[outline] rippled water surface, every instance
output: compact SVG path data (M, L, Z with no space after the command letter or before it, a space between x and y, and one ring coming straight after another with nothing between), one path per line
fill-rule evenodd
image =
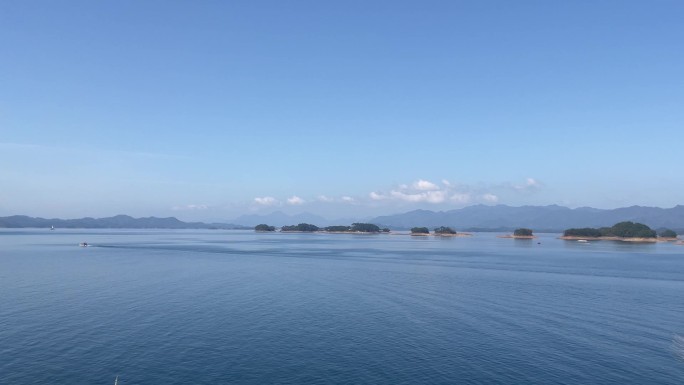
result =
M449 383L470 384L684 384L684 246L668 244L575 243L558 240L550 233L532 241L495 238L495 234L481 233L469 238L439 239L398 235L257 234L245 231L156 231L70 230L0 230L0 384L111 384L117 374L121 384L302 384L306 383L379 384ZM82 240L93 246L77 247Z

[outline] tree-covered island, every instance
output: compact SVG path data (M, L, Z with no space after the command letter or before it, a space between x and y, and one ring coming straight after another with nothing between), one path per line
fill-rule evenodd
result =
M374 224L368 223L353 223L351 227L351 231L357 233L380 233L381 231L380 227Z
M430 234L429 229L426 227L414 227L409 231L411 231L411 235L418 236L425 236Z
M432 235L442 237L465 237L473 235L468 233L459 233L450 227L445 226L441 226L434 229ZM431 234L427 227L412 227L410 235L415 236L426 236Z
M305 223L301 223L297 225L282 226L280 232L315 232L338 233L361 233L366 234L389 233L391 229L385 228L381 229L380 227L374 224L366 223L354 223L350 226L340 225L329 226L322 228L312 224Z
M473 235L469 233L464 233L462 232L460 233L456 231L450 227L445 226L441 226L434 229L434 234L435 236L446 237L468 237Z
M663 240L670 241L674 241L678 239L678 234L674 231L670 229L662 229L658 234L659 238Z
M442 226L441 226L434 229L434 233L435 235L446 236L457 235L458 233L450 227Z
M591 228L573 228L565 230L561 239L570 240L585 240L589 239L598 240L610 240L634 242L654 242L658 241L656 232L646 225L641 223L637 223L629 221L624 221L616 224L611 227Z
M258 232L273 232L275 231L275 227L274 226L270 226L266 224L260 224L256 226L255 226L254 230Z
M524 239L533 239L537 237L534 234L532 229L526 228L518 228L514 230L513 234L503 235L497 237L501 238Z
M389 233L391 229L385 228L381 228L375 224L365 223L354 223L350 226L336 225L332 226L328 226L323 229L325 232L334 233L362 233L366 234Z
M320 230L321 229L317 226L312 224L303 223L297 224L299 225L282 226L281 231L282 232L316 232Z
M532 237L533 235L533 230L532 230L528 228L519 228L515 230L514 231L513 235L515 236L522 237Z
M325 233L326 232L341 233L351 232L351 226L339 225L334 225L332 226L328 226L324 228Z

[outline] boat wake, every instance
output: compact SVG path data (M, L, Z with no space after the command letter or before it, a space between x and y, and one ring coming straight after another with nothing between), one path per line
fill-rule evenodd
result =
M674 334L673 338L673 342L672 344L674 353L682 360L684 361L684 336L676 334Z

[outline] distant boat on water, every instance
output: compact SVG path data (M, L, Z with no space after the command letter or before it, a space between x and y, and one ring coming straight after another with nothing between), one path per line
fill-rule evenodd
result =
M55 230L54 225L53 227L52 225L50 230Z
M116 376L114 385L118 385L118 376Z
M86 247L91 246L86 242L82 242L78 244L80 245L78 246L82 247Z

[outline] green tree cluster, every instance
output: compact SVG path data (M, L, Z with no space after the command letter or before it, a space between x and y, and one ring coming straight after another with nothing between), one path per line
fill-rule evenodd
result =
M255 226L254 230L260 232L270 232L275 231L275 227L274 226L270 226L266 224L260 224L256 226Z
M330 232L351 232L351 228L350 226L338 225L334 225L332 226L328 226L324 228L325 231Z
M599 237L603 234L599 229L593 228L571 228L564 231L564 236L568 236L589 237Z
M605 234L607 236L629 237L646 238L653 238L657 237L657 233L645 224L630 222L632 221L625 221L616 224L608 229L603 228L601 229Z
M312 224L303 223L297 224L299 225L283 226L281 229L282 232L313 232L318 231L321 229L317 226Z
M675 231L668 229L663 229L659 234L660 237L665 238L675 238L677 237L677 233Z
M598 237L603 236L609 236L629 238L654 238L657 236L656 232L646 225L629 221L624 221L616 224L611 227L603 227L599 229L593 228L575 228L564 230L564 236Z
M391 229L387 228L381 229L377 226L373 224L363 223L355 223L350 226L338 225L328 226L323 229L327 232L361 232L376 233L380 232L389 233Z
M441 226L439 227L434 229L434 233L440 235L448 234L450 235L454 235L458 233L450 227Z
M351 227L351 231L356 232L375 233L379 233L380 229L377 225L368 223L353 223Z
M429 234L429 229L426 227L414 227L412 228L411 229L411 233L414 234Z
M513 235L516 236L533 236L533 230L532 230L528 228L519 228L515 230L514 231Z

